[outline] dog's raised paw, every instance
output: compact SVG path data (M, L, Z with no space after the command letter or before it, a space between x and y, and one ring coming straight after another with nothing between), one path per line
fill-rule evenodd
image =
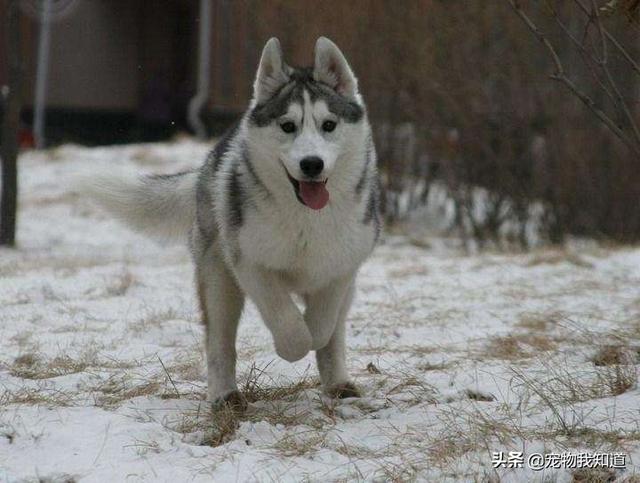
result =
M274 337L274 341L276 352L280 357L289 362L294 362L299 360L306 356L310 351L312 347L312 339L307 327L303 325L303 321L297 326L293 326L294 328L286 332L286 336Z
M222 410L231 410L235 412L244 412L247 408L248 404L246 399L239 390L234 390L225 395L214 400L212 404L213 411Z
M328 388L326 392L330 397L340 399L355 397L361 397L361 393L354 384L350 382L343 383L337 384Z

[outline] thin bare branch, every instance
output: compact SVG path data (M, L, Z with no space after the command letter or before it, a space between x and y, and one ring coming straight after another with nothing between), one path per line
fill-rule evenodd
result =
M636 73L636 74L640 75L640 66L633 58L620 42L603 26L603 32L606 37L616 49L625 59L630 65ZM573 0L580 8L584 14L588 16L590 15L589 10L580 0Z
M592 12L591 19L595 21L596 27L597 25L600 40L601 48L601 60L603 64L608 64L608 55L607 40L604 31L603 25L599 14L599 10L595 2L595 0L591 0L592 8Z
M623 129L594 102L592 98L577 86L566 74L561 60L555 48L544 34L524 11L521 7L518 0L507 0L517 14L529 29L544 46L552 59L555 67L555 72L549 76L550 78L559 82L572 92L585 106L589 108L600 121L606 126L631 150L640 156L640 145L634 139L630 139ZM578 2L581 0L574 0Z
M584 63L601 89L606 93L613 103L616 103L616 99L595 69L596 67L600 67L600 61L595 57L593 53L584 46L584 42L582 42L576 37L562 20L557 12L554 8L552 11L552 15L558 26L562 31L572 42L582 56ZM585 31L588 29L585 26Z
M607 41L602 22L595 0L591 0L592 5L593 17L597 26L600 37L602 49L600 65L611 88L616 98L616 103L623 112L632 131L637 145L640 146L640 131L634 117L631 112L628 105L621 92L610 71L608 64L608 56Z

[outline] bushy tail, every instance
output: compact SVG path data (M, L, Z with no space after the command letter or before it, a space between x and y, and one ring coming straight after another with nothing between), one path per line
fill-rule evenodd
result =
M186 240L196 217L196 195L197 171L189 171L170 175L140 176L122 173L117 174L111 173L95 174L84 176L77 184L79 190L87 194L101 206L134 230L165 240Z

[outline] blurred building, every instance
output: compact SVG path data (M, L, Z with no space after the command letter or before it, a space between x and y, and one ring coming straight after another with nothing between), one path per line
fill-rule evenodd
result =
M92 143L126 142L130 140L163 138L177 131L187 129L186 112L188 103L195 91L197 72L198 16L198 0L54 0L52 9L51 42L47 90L47 137L50 142L70 140ZM247 15L232 18L231 1L212 1L213 9L212 42L212 80L208 117L212 129L216 130L237 114L246 102L250 84L245 63L255 63L254 49L248 49L246 35ZM22 30L25 79L23 95L25 100L24 122L30 124L33 105L39 29L37 0L26 0L21 3L23 14ZM6 84L6 48L3 35L0 39L0 85ZM233 44L233 51L242 53L240 59L229 55ZM0 22L4 22L4 8L0 6Z
M50 143L69 141L99 144L161 138L187 128L186 111L189 100L195 94L197 79L199 12L200 0L54 0L47 98L47 138ZM297 0L209 0L212 6L210 89L209 101L205 115L210 132L216 135L244 110L248 102L261 48L268 37L277 36L281 40L287 61L295 65L309 65L312 61L313 45L318 36L328 35L344 50L358 75L365 92L381 92L381 87L389 88L389 59L402 65L402 52L407 50L395 41L407 36L406 18L415 18L431 0L419 0L400 6L384 0L357 0L353 2ZM23 55L26 72L24 87L25 123L30 125L34 93L39 28L37 6L42 0L20 0L23 12ZM6 69L4 37L0 35L0 86L6 81ZM387 100L371 96L370 111L388 111ZM0 23L4 12L5 0L0 5Z

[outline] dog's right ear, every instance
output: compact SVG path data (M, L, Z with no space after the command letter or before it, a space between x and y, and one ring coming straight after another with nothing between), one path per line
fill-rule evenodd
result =
M289 78L288 72L289 68L284 62L281 48L279 40L273 36L266 44L263 50L260 61L256 78L254 84L254 91L253 95L255 104L261 104L273 96L278 90L283 85L288 82Z

